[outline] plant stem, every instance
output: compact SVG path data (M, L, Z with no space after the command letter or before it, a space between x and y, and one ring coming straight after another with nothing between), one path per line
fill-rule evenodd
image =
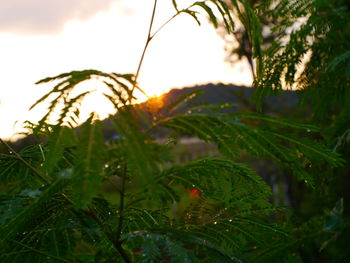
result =
M43 175L35 168L20 156L8 143L4 141L0 138L0 142L12 153L16 156L16 158L26 165L29 169L33 171L44 183L49 184L50 182L50 180L48 179Z
M123 174L121 180L122 180L121 183L120 197L119 210L119 219L117 231L117 241L119 241L121 236L123 220L124 203L125 191L126 176L127 168L125 164Z
M120 197L119 210L119 218L117 230L116 235L116 239L114 243L115 247L123 258L125 262L129 263L131 261L122 246L122 241L120 240L122 232L123 222L124 203L125 197L125 187L126 179L127 167L125 163L121 181Z
M195 5L191 4L190 6L182 10L177 10L177 13L175 14L164 23L152 34L152 29L156 11L157 4L158 0L155 0L154 3L151 19L147 37L145 45L139 62L137 70L135 76L133 86L131 92L132 93L133 93L136 87L140 71L143 63L144 57L150 42L163 28L175 18L182 13L183 13L183 10L186 10ZM147 96L143 90L139 88L138 89ZM133 97L131 96L130 100Z
M168 24L175 18L179 15L185 11L183 10L188 10L190 8L194 6L194 4L192 4L186 8L181 10L177 10L177 13L175 14L165 22L151 35L151 39L153 39L155 36L157 34Z
M12 242L13 242L28 249L29 250L46 257L49 258L53 259L57 261L68 263L72 263L73 261L63 258L52 255L47 253L43 251L41 251L32 247L30 247L22 243L15 240L12 240Z
M145 54L149 44L152 39L151 33L155 16L157 4L158 0L155 0L154 2L152 14L147 37L145 45L139 62L138 67L136 72L134 81L131 93L133 93L135 89L137 84L137 80L139 76L140 71L144 58Z
M115 247L118 251L126 263L131 263L131 261L129 257L123 248L121 244L121 242L115 242L114 247L115 245Z
M170 18L162 25L149 37L152 39L155 37L156 33L157 34L169 23L176 17L181 13L179 12L177 13Z
M107 230L106 231L106 226L93 211L92 209L88 209L88 210L83 211L84 213L92 218L104 231L104 233L106 236L111 242L126 263L131 263L131 261L125 250L124 250L122 246L122 242L118 239L120 238L114 238L113 233Z

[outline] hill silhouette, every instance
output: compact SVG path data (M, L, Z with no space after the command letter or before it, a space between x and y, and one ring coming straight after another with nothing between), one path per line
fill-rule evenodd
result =
M173 89L166 93L158 97L149 99L149 100L139 105L140 109L145 112L154 112L158 114L167 115L180 114L201 109L200 112L204 112L210 108L215 108L215 105L223 105L221 112L232 113L239 110L253 112L257 111L256 108L254 98L253 99L254 88L243 86L239 86L232 84L214 84L210 83L205 85L197 85L190 87L186 87L179 89ZM282 115L286 117L292 114L305 114L305 109L299 109L298 104L298 95L293 91L287 90L276 96L268 97L264 100L261 112L276 115ZM186 94L193 94L189 100L185 100L174 110L170 114L166 109L170 107L177 101L187 96ZM216 107L217 109L221 107Z
M253 96L254 89L246 86L239 86L232 84L214 84L210 83L205 85L197 85L189 87L179 88L173 89L166 93L156 98L152 98L145 102L138 105L140 110L146 112L153 112L157 114L169 115L185 113L200 106L211 106L219 104L233 104L222 111L230 113L240 110L245 111L256 111ZM284 91L280 94L272 97L266 98L263 104L263 112L265 113L287 115L296 111L298 103L298 98L294 91ZM17 150L21 149L29 145L37 143L31 136L28 136L12 143L13 147ZM171 113L166 110L172 103L190 93L194 93L198 95L187 101L185 101ZM113 135L113 130L110 120L106 119L104 120L105 126L104 131L106 138L111 138Z

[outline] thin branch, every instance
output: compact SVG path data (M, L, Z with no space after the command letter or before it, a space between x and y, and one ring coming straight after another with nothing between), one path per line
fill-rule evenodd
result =
M177 13L170 18L162 25L152 34L150 38L153 39L155 36L156 35L169 23L182 12L179 12Z
M33 171L44 183L49 184L50 182L50 180L48 179L43 175L35 168L20 156L8 143L4 141L0 138L0 142L12 153L16 156L16 158L26 165L29 169Z
M136 87L138 77L142 66L145 54L149 44L152 39L151 34L152 29L156 11L157 3L159 1L155 0L154 3L151 19L148 32L147 38L141 57L138 66L135 76L133 86L131 92L132 93L133 93Z
M149 44L154 37L168 24L175 18L182 13L183 13L183 10L186 10L194 6L194 4L192 4L188 7L184 9L179 11L170 18L164 23L152 34L152 30L157 4L158 0L155 0L154 3L151 19L149 28L146 42L140 59L137 70L135 76L133 86L131 92L132 93L133 93L136 87L139 75L143 62L145 54L147 50ZM138 88L141 92L147 96L147 95L142 89Z
M132 263L122 246L122 242L120 239L122 233L123 221L124 217L123 216L124 209L125 189L127 167L125 163L122 178L120 193L119 215L119 219L118 224L116 235L116 240L114 243L115 248L117 249L123 258L125 262L130 263L128 262Z
M15 243L16 243L23 247L28 249L29 250L46 257L51 258L58 261L67 263L71 263L74 261L68 260L63 258L48 254L49 253L44 252L28 246L20 242L13 240L11 241Z
M106 178L106 180L114 189L120 193L121 190L119 188L117 184L113 182L110 178Z
M146 198L139 198L137 199L136 199L130 202L125 205L125 208L132 207L130 206L134 205L139 202L146 200Z
M84 210L83 212L87 215L91 217L104 231L103 230L104 233L111 242L126 263L131 263L131 261L128 255L122 246L122 242L114 237L112 233L104 228L106 228L106 226L93 211L94 210L90 209L88 210Z
M114 245L115 247L123 258L126 263L130 263L132 262L124 249L121 244L121 242L115 242Z
M185 9L186 10L187 10L194 6L194 4L192 4L186 8L179 11L170 18L165 22L151 35L151 39L153 39L161 30L175 18L179 15L183 13Z
M104 233L111 242L126 263L131 263L131 261L128 255L122 246L122 240L120 240L121 235L122 231L123 221L123 217L125 194L126 174L127 170L127 166L125 164L123 173L121 178L122 180L121 188L119 192L120 192L119 218L116 235L115 238L111 231L106 230L106 224L100 220L100 218L95 214L91 208L88 209L83 211L86 215L90 216L98 225L102 227Z
M127 167L128 166L124 165L124 169L123 174L121 180L120 198L119 211L119 219L117 231L117 241L119 241L121 236L123 220L124 203L125 195L125 189L126 177Z

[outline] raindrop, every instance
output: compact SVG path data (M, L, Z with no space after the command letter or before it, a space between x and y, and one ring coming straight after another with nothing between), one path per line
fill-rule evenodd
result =
M309 129L307 129L307 132L310 133L312 131Z
M232 222L232 219L229 219L229 222Z
M104 167L107 168L110 166L107 164L106 163Z
M195 187L194 183L193 185L192 183L192 187Z
M303 181L306 183L308 183L308 181L306 180Z
M10 151L8 152L11 154L14 152Z
M215 220L214 224L216 225L217 223Z

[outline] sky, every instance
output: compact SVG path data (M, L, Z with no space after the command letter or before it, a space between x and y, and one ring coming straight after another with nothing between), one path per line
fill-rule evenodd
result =
M0 0L0 138L15 139L24 120L36 121L46 113L45 105L29 112L29 107L39 98L49 90L50 85L35 85L34 83L43 78L74 70L95 69L108 72L125 73L135 73L144 46L154 1L148 0ZM248 64L240 63L232 67L225 62L224 43L213 27L208 24L203 16L201 27L189 16L182 15L166 26L152 41L147 52L139 78L140 87L150 96L159 95L173 88L209 83L229 83L250 85L251 79ZM102 119L113 111L112 105L98 97L89 98L84 104L87 111L95 110ZM175 13L170 0L159 0L154 29L158 27ZM178 0L179 5L190 2L187 0Z

